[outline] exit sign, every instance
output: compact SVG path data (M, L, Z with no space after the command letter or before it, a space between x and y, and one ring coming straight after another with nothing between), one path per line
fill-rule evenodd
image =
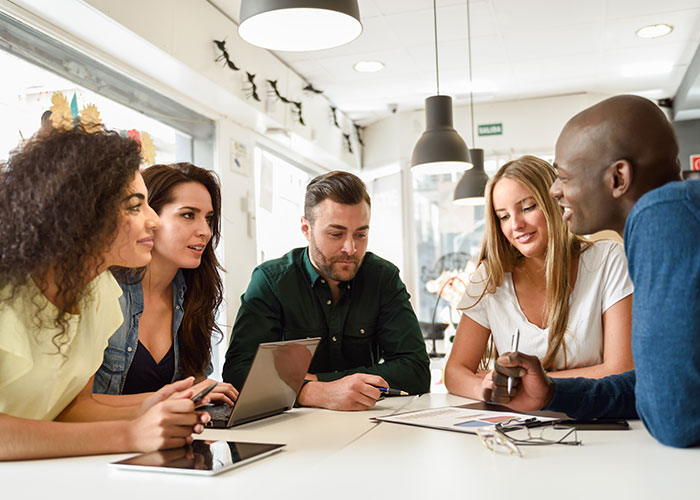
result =
M693 154L695 155L690 155L690 170L695 171L700 171L700 154Z
M484 136L503 135L503 128L502 123L495 123L489 124L478 125L478 136Z

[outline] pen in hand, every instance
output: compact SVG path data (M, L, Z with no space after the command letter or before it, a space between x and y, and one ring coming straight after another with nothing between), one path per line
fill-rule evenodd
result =
M215 382L208 386L196 395L191 398L195 406L210 392L216 387L217 383Z
M511 352L517 352L518 350L520 333L518 328L516 331L513 335L511 341ZM513 381L513 377L509 376L507 380L507 390L509 396L512 390Z
M379 391L384 393L388 396L405 396L410 395L406 392L401 390L390 388L380 387L376 387Z

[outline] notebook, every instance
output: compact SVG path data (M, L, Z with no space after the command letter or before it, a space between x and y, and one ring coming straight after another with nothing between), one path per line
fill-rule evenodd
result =
M212 418L206 427L219 428L227 428L279 414L292 408L321 338L304 339L264 343L259 345L247 377L240 391L237 401L233 407L223 404L204 406L201 410L209 412Z

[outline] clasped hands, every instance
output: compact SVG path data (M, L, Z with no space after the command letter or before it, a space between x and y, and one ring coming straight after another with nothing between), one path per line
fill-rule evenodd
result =
M494 370L485 375L482 384L482 400L505 405L517 411L529 411L540 410L548 405L554 394L554 383L546 374L538 357L517 352L504 353L494 362ZM510 394L508 390L508 377L513 377Z

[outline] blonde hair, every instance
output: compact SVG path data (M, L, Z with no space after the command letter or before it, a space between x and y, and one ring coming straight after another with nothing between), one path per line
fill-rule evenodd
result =
M505 272L513 272L515 266L525 258L506 238L501 229L499 220L495 213L492 200L493 190L497 182L504 178L516 181L529 190L537 205L543 211L547 225L548 235L545 263L547 287L545 305L547 315L548 339L548 348L542 362L545 369L551 369L559 350L563 346L566 366L566 347L564 337L568 320L572 263L587 246L586 241L570 232L562 217L562 209L549 194L549 189L556 177L555 171L549 163L534 156L523 156L502 166L488 182L485 191L485 231L480 250L477 267L484 265L485 279L485 286L481 295L471 307L475 306L486 293L495 293L496 289L503 284ZM490 343L483 355L480 367L485 370L496 354L492 336Z

